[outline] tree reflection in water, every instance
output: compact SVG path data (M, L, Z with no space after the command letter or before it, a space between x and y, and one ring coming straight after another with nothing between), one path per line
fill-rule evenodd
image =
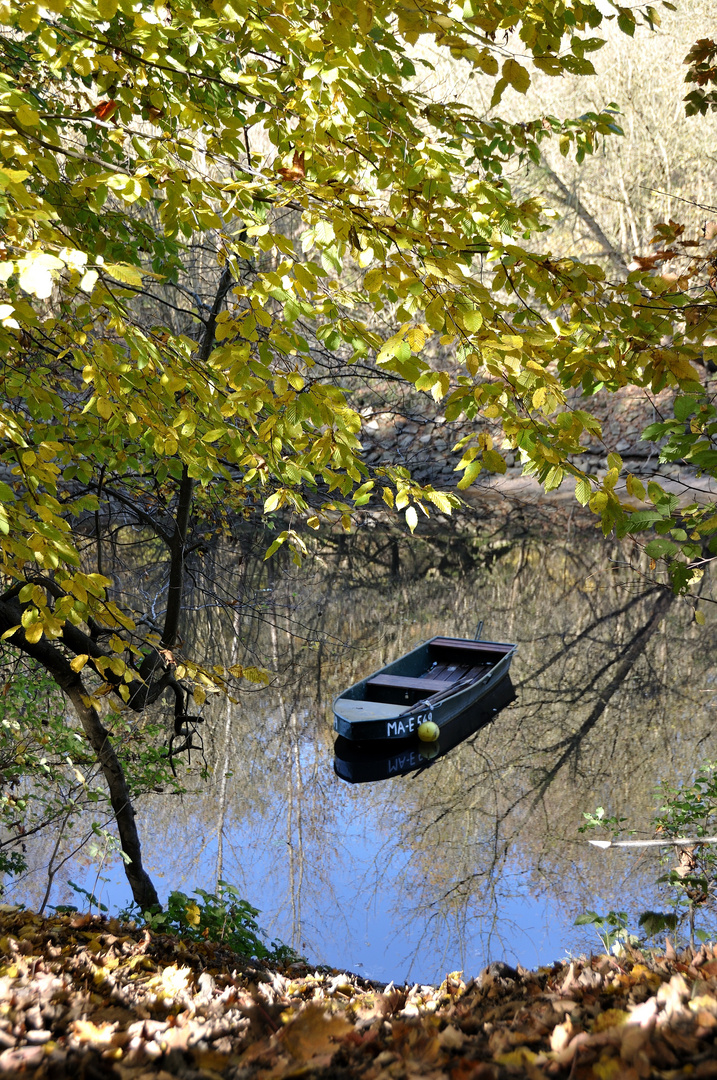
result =
M693 623L691 609L654 583L606 563L606 542L588 530L557 538L542 532L420 536L397 544L395 536L377 530L323 540L304 567L222 548L208 554L196 579L197 635L211 653L264 664L277 674L269 688L248 688L237 707L219 701L204 711L211 777L208 787L189 773L191 792L180 800L156 797L140 807L147 863L169 888L213 888L218 876L232 882L262 911L265 928L315 959L383 978L432 980L457 967L476 972L491 958L518 959L527 965L551 960L565 947L598 945L571 924L584 907L654 907L655 855L596 851L577 832L583 812L601 804L648 835L658 781L687 779L698 762L716 754L710 710L717 666L713 637ZM479 617L485 620L485 637L520 643L511 671L517 700L430 768L379 782L350 786L334 774L331 701L346 686L433 635L472 636ZM201 607L212 581L222 581L228 601L223 612ZM617 564L625 560L618 545L610 551Z

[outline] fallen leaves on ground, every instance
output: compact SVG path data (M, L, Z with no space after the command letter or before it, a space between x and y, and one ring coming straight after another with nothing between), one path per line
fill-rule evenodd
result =
M511 1078L578 1080L717 1079L717 949L707 945L672 956L650 956L633 949L627 957L600 956L557 964L533 972L494 962L477 977L464 981L460 973L450 974L440 986L380 986L350 974L295 963L280 969L242 958L216 943L194 944L98 916L66 915L45 919L26 911L0 910L0 1076L60 1080L70 1076L93 1080L345 1080L355 1077L365 1080L507 1080Z

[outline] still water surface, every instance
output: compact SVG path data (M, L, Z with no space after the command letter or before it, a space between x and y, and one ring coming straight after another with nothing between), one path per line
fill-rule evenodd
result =
M302 569L224 550L204 573L230 577L239 615L200 614L200 637L211 660L232 651L238 663L261 662L277 674L271 686L247 691L238 707L217 700L205 710L205 751L213 773L208 787L188 773L189 793L180 798L155 796L140 805L139 821L147 866L163 895L176 888L213 890L219 877L233 883L260 912L264 928L313 960L382 980L434 982L456 968L473 974L494 958L535 966L599 944L591 930L572 925L584 909L640 911L658 905L656 856L592 849L577 831L583 812L600 806L625 816L641 835L649 835L658 782L687 780L704 759L717 757L712 721L717 703L717 650L711 628L695 626L691 608L626 566L626 549L609 546L591 530L515 529L400 540L376 531L323 542ZM472 637L479 618L485 620L485 638L519 643L511 674L516 698L464 742L425 768L376 782L351 785L334 773L331 699L352 682L435 634ZM128 898L120 868L74 864L65 876L96 890L115 908ZM29 903L45 890L39 876L22 887ZM50 902L66 900L69 892L58 886Z

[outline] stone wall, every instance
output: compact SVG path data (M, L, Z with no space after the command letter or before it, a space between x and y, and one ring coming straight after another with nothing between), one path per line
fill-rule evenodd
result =
M473 421L448 423L427 394L420 404L420 410L380 411L365 408L362 441L365 462L370 468L391 463L405 464L417 480L445 489L454 488L463 473L454 471L462 452L452 452L453 447L465 435L478 430L488 431L509 465L507 474L498 481L497 475L484 472L478 479L476 487L514 480L522 476L522 467L513 452L502 448L503 436L500 426L482 417ZM642 477L654 477L678 483L694 483L695 473L678 464L659 464L659 445L641 439L642 432L648 424L671 417L674 391L667 389L657 395L631 385L615 393L601 392L588 399L575 395L569 404L589 410L602 424L602 441L594 437L584 439L585 452L571 459L588 472L597 474L607 470L607 452L615 451L623 457L626 470ZM703 489L707 484L698 482Z

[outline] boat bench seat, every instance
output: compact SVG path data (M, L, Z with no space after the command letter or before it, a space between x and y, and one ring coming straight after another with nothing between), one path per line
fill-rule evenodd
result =
M445 689L447 684L445 680L439 680L384 674L380 674L367 681L367 687L388 687L408 690L413 689L430 693Z

